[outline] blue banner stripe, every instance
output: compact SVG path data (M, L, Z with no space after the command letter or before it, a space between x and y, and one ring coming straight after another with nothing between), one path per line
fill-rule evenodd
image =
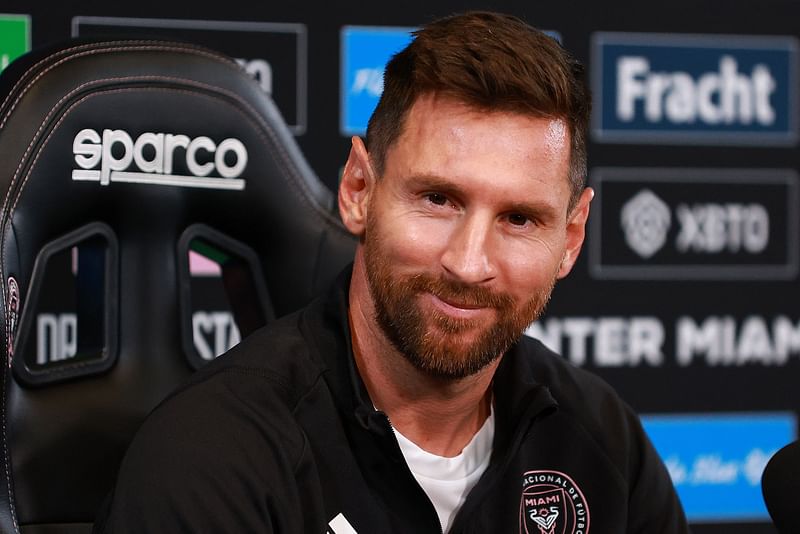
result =
M383 89L383 71L391 56L405 47L412 40L411 32L417 28L409 27L367 27L350 26L342 28L341 35L342 56L341 61L341 90L340 130L343 135L363 135L366 131L368 121L377 104Z
M757 521L769 519L761 494L760 479L767 461L779 449L797 437L797 415L787 412L766 412L764 413L651 415L642 417L642 422L656 449L666 464L688 517L693 522Z

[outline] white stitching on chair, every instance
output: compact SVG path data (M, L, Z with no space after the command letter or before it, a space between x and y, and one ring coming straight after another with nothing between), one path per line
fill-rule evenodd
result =
M9 197L14 189L22 165L29 152L48 120L63 102L90 85L138 80L149 81L157 81L177 83L196 87L223 94L237 102L251 113L251 117L262 127L255 129L263 139L262 131L267 133L270 143L282 160L282 167L293 175L293 179L286 182L288 186L295 189L299 200L306 204L316 216L328 223L335 221L334 217L325 210L319 210L315 204L308 202L308 198L313 196L310 190L304 186L305 182L300 176L294 165L289 165L291 159L288 152L278 140L273 128L269 125L251 105L236 94L225 89L192 80L174 77L156 76L127 76L129 77L110 78L93 80L82 84L60 99L50 110L38 128L25 152L12 180L0 214L5 214L8 204ZM8 212L9 219L16 206L17 201L24 187L25 181L17 192L14 204ZM129 90L139 90L154 89L144 87ZM117 90L101 91L105 94ZM338 225L334 223L334 228L342 230ZM84 98L78 102L84 102Z
M12 522L14 530L14 534L19 534L19 529L16 515L15 502L13 496L13 491L10 467L10 457L8 451L8 444L5 438L6 434L6 389L8 386L8 373L3 372L2 399L2 418L3 440L3 447L4 467L6 478L7 488L7 492L11 514ZM2 292L5 306L5 287Z
M21 185L17 190L11 208L7 207L18 180L19 172L32 147L47 121L63 102L79 91L91 85L131 80L149 80L181 83L221 93L234 100L251 113L247 119L255 120L262 127L255 130L265 143L264 134L265 131L272 146L283 160L283 168L292 174L294 179L286 181L289 187L295 189L298 199L309 207L314 215L326 222L336 221L334 217L326 211L319 209L317 205L309 202L310 191L303 186L304 182L301 178L297 169L292 165L287 165L291 160L288 153L278 140L274 131L266 121L249 104L234 93L218 87L187 79L157 76L132 76L126 77L93 80L82 84L60 99L50 110L29 144L11 181L0 215L5 222L0 228L2 243L0 247L0 278L5 280L5 228L9 224L32 170L38 160L39 154L35 157ZM101 93L93 93L72 104L52 129L42 146L46 145L49 138L73 108L87 99ZM149 88L129 88L102 91L103 95L113 92L151 90L182 91L177 89ZM9 324L5 324L6 341L10 338ZM346 234L344 229L334 223L332 228ZM6 302L6 287L3 291L4 307Z
M247 119L255 122L262 127L255 129L262 141L271 145L281 165L292 176L287 185L296 192L298 199L309 207L314 215L332 224L331 228L348 233L336 223L336 218L310 201L311 193L294 165L289 165L291 159L288 152L278 140L276 132L247 101L225 89L186 79L157 76L130 76L126 77L93 80L82 84L60 99L51 109L33 137L12 179L0 213L3 223L0 229L0 279L3 283L2 296L4 310L7 304L5 277L6 228L11 225L12 216L39 155L35 157L21 185L17 191L10 209L8 205L19 177L23 162L27 158L34 142L41 134L46 122L63 102L90 85L134 80L149 80L181 83L223 94L251 113ZM223 56L189 45L181 47L171 43L156 41L119 41L102 43L103 48L96 48L97 42L60 51L37 63L26 72L30 72L59 56L65 56L37 74L21 91L0 122L1 130L21 99L47 72L72 59L89 55L130 51L166 51L193 54L217 60L225 60L226 64L236 65ZM5 390L8 384L6 375L3 384L2 415L4 468L6 475L8 495L15 534L19 533L11 479L10 458L6 437L6 413ZM93 93L70 105L40 146L45 147L53 133L69 113L78 105L87 99L100 93ZM156 90L197 94L186 90L159 88L127 88L107 90L102 93L129 91ZM24 81L24 74L0 106L3 109ZM10 332L7 319L3 325L8 343Z
M2 420L3 440L3 464L6 477L7 492L14 534L20 534L15 504L7 437L6 389L8 385L8 373L4 373L0 403L0 416ZM121 48L104 48L69 56L73 52L90 48L97 44L88 44L60 51L55 55L67 57L50 66L31 80L8 110L0 123L1 130L25 93L47 72L72 58L99 53L110 52L117 52ZM152 41L120 41L103 44L107 47L111 44L122 46L124 50L158 50L197 54L219 60L226 59L219 55L187 45L184 49L173 45L169 46L161 45L157 40L155 46L150 45L146 46L140 43L152 43ZM6 309L8 300L4 266L6 245L5 238L5 231L11 220L12 207L0 228L0 280L3 286L0 295L3 299L2 303L6 318L4 322L5 342L9 343L10 327L8 323L8 314ZM0 212L5 216L8 200L20 169L19 165L9 185L9 189ZM4 107L23 81L24 75L14 86L0 106L0 110ZM52 55L33 65L28 72L53 59ZM10 360L3 365L11 365ZM25 184L19 190L20 195ZM29 144L26 154L31 149ZM6 344L6 352L10 348ZM40 133L41 125L36 135ZM125 48L128 44L132 46Z
M225 56L206 49L195 47L189 44L182 46L178 43L173 43L166 41L112 41L82 45L60 51L38 62L27 70L25 74L36 70L43 64L53 60L57 56L67 56L51 65L38 74L22 91L3 119L0 123L1 130L6 120L18 103L21 98L42 75L70 60L90 55L106 53L114 53L122 51L170 51L184 53L191 53L219 60L229 60ZM24 83L24 74L9 92L5 100L0 105L0 109L4 108L20 84ZM104 48L91 48L103 45ZM88 49L87 51L71 53ZM225 61L232 65L231 61Z
M96 84L139 79L139 80L179 82L225 93L229 97L233 98L241 105L247 108L251 115L242 112L243 119L260 124L263 128L254 128L264 144L272 144L280 151L280 155L288 161L289 155L276 140L274 132L249 105L234 94L219 88L196 82L179 78L154 77L130 77L102 79L84 83L63 97L48 113L27 147L22 159L26 159L49 119L60 107L61 103L88 86ZM2 212L7 225L9 224L43 149L64 120L68 117L75 108L87 100L96 96L116 93L149 91L178 92L213 99L211 95L199 94L183 89L148 87L110 89L89 94L70 105L61 115L41 144L39 150L30 163L29 168L14 196L11 207L7 207L14 184L18 182L20 166L14 176ZM308 190L300 190L297 197L311 208L316 208L315 204L308 203ZM5 245L0 250L0 276L5 277L4 267L5 263ZM299 180L290 180L286 183L291 186L303 182ZM313 209L315 215L320 216L328 212ZM91 364L87 363L81 364L74 364L69 367L73 368ZM53 373L59 373L57 369L42 372ZM286 165L285 168L297 172L292 166ZM9 333L8 325L5 325L7 337ZM265 131L269 135L269 140L264 136Z

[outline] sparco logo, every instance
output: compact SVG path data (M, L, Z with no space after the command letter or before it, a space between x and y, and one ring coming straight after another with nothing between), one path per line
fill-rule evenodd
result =
M520 507L520 534L589 534L590 515L585 497L570 477L558 471L539 470L526 472L523 477Z
M621 214L621 221L627 244L643 258L648 258L661 249L666 241L671 219L669 208L665 203L649 190L643 190L624 205Z
M233 190L244 190L245 180L240 177L247 165L248 153L242 142L234 138L228 138L216 143L208 137L202 136L191 139L187 135L177 134L144 132L134 140L125 130L103 130L102 135L92 129L82 129L75 137L73 143L74 160L78 167L72 171L72 179L76 181L95 181L106 187L112 182L119 182ZM185 169L189 175L178 174L177 168Z

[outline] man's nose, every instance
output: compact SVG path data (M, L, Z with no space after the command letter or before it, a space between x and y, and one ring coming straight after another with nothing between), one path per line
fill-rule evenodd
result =
M495 277L495 268L491 250L492 240L492 222L489 217L477 215L463 217L450 235L441 258L441 263L445 270L454 278L465 283L479 283L487 281Z

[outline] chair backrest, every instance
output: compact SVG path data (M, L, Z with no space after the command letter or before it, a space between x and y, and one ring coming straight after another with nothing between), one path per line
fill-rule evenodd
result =
M142 419L173 388L199 366L271 318L299 308L324 288L352 257L355 243L336 217L334 197L308 167L270 98L234 61L218 53L189 44L134 40L126 41L76 41L31 53L11 64L0 77L0 280L2 284L2 345L8 359L2 389L2 468L0 472L0 529L4 532L85 532L91 525L96 510L111 486L125 448Z

